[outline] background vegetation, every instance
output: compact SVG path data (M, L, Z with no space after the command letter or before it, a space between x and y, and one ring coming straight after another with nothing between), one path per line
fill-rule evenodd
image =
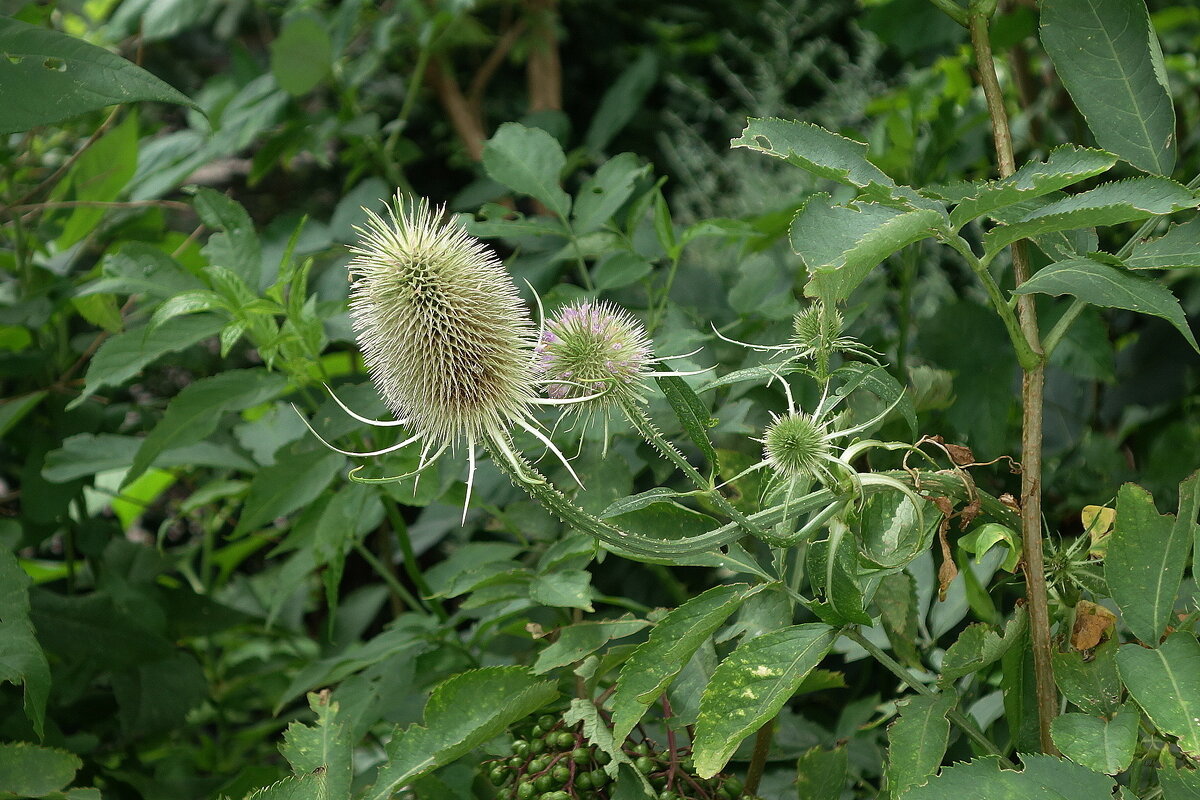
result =
M0 743L0 797L235 798L326 763L305 761L306 736L334 738L345 751L344 796L370 788L397 729L425 719L432 688L475 667L528 666L559 689L512 717L559 712L573 695L600 695L664 611L737 579L727 565L642 563L597 552L594 540L563 525L484 461L463 523L466 465L443 459L415 482L364 486L344 479L353 463L315 440L291 405L344 447L383 446L330 400L321 384L365 416L385 415L356 348L346 308L346 262L364 207L379 210L395 189L445 204L553 309L588 296L619 302L643 320L660 355L703 351L671 365L729 372L762 364L765 356L717 337L770 343L788 340L810 276L787 241L792 218L817 191L848 203L855 190L730 142L754 116L806 121L868 144L867 158L895 181L952 196L958 183L996 177L991 124L967 30L926 0L816 0L639 4L598 1L64 0L2 3L0 83ZM1089 549L1087 506L1116 507L1121 485L1134 480L1191 535L1178 486L1198 467L1200 358L1169 319L1086 305L1046 366L1043 512L1056 648L1091 665L1095 648L1133 638L1126 620L1083 648L1072 634L1082 600L1119 610ZM889 255L845 300L846 332L876 351L912 402L920 433L971 447L977 487L995 497L1021 492L1007 459L1021 457L1020 368L1005 331L968 263L928 238ZM758 794L765 798L897 797L938 768L985 752L956 728L930 766L899 774L885 754L906 686L860 645L844 638L777 718ZM875 637L921 685L935 686L950 644L1018 618L1025 585L1004 550L958 537L931 546L905 568L904 620L877 622ZM1098 145L1038 39L1039 8L1005 3L991 26L1019 166L1069 142ZM61 116L21 124L36 83L12 78L37 55L19 22L119 54L170 86L112 69L139 102L66 93ZM1117 688L1091 706L1064 688L1063 709L1115 725L1122 712L1141 722L1135 755L1109 770L1134 797L1194 798L1197 730L1171 726ZM1152 0L1148 8L1175 114L1175 177L1185 184L1200 172L1200 8ZM574 498L589 513L676 478L651 447L615 418L605 456L599 427L560 430L587 490ZM735 642L815 617L763 591L695 648L666 697L678 729L697 720L701 690ZM994 655L962 675L958 704L1006 755L1039 750L1036 713L1014 706L1020 657ZM760 458L758 437L785 394L761 381L702 394L725 480ZM496 797L479 762L509 753L504 720L404 789L422 798ZM553 172L575 203L571 219L510 177L513 161ZM1168 230L1165 215L1154 228L1102 227L1084 249L1110 252ZM704 454L664 397L651 397L651 415L697 464ZM1177 268L1160 276L1191 319L1200 309L1197 271ZM1195 631L1195 580L1189 568L1170 604L1172 628ZM373 475L413 470L418 455L402 452L369 462ZM873 437L913 441L904 419L893 418ZM76 79L76 62L54 55L38 69ZM1039 294L1046 329L1070 304ZM746 777L750 738L725 773ZM653 714L646 734L666 750L666 726ZM960 571L941 598L936 584L947 562ZM575 652L562 643L567 629L589 637ZM1141 175L1122 161L1106 179ZM1007 256L994 269L1011 288ZM1197 227L1189 210L1170 220Z

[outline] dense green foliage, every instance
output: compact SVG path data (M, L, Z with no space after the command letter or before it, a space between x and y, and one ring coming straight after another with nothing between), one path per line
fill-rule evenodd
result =
M202 0L7 2L0 29L0 797L507 800L782 798L1190 798L1200 796L1200 655L1195 558L1200 549L1200 353L1190 321L1200 309L1200 12L1193 4L1115 0L822 2L675 3L651 7L558 0L279 2ZM405 252L362 255L364 230L400 190L399 209L423 196L498 254L542 336L512 372L561 409L509 404L495 426L409 443L369 374L347 300L364 296L363 258L392 271ZM459 363L424 338L418 351L438 391ZM415 330L391 321L380 322L387 349ZM494 305L467 333L500 330ZM461 281L472 261L442 273Z

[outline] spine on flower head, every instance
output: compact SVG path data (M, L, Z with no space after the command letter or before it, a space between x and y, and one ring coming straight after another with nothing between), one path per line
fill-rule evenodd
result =
M645 393L644 379L648 376L652 360L651 345L643 326L627 312L609 303L587 301L566 307L549 319L535 349L537 374L546 385L547 394L553 399L571 399L596 394L594 400L570 406L578 410L606 406L612 403L641 399Z

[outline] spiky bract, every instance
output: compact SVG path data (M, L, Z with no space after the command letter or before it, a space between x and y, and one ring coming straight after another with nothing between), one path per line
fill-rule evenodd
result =
M547 394L554 399L567 399L599 394L593 399L570 407L597 407L620 401L641 399L646 391L642 380L649 375L652 359L650 343L643 326L627 312L609 303L585 301L564 308L547 321L541 339L536 348L538 375L547 383Z
M370 212L348 267L352 281L350 300L351 315L370 374L392 412L406 419L409 428L435 447L465 441L469 445L505 436L511 421L527 417L533 382L531 354L535 336L530 317L503 265L492 252L454 222L443 222L423 199L407 210L398 193L386 219Z
M811 416L803 413L790 413L776 419L766 428L762 441L764 445L764 460L783 476L814 479L828 476L828 463L832 455L832 448L825 431Z

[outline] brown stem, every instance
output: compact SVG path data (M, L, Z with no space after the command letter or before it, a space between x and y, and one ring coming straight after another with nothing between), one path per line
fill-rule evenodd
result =
M533 26L532 42L527 62L527 83L530 111L562 110L562 74L557 37L557 0L528 0L529 17Z
M443 108L446 112L455 131L471 159L477 162L482 161L482 150L486 135L480 110L474 107L463 92L453 74L440 58L435 57L431 60L426 73L426 78L434 89Z
M1031 628L1041 748L1045 753L1059 754L1051 737L1051 724L1057 713L1058 699L1052 671L1049 612L1043 552L1041 520L1041 476L1044 385L1044 362L1033 295L1025 294L1017 297L1017 314L1021 330L1029 346L1039 357L1036 364L1024 368L1022 386L1022 473L1020 510L1028 604ZM987 15L973 12L970 16L971 38L991 120L1000 176L1007 177L1015 171L1011 136L1003 96L998 81L989 40ZM1029 278L1029 266L1023 243L1017 242L1011 249L1015 283L1019 285Z
M483 97L488 85L512 48L526 29L525 20L520 20L511 26L500 36L492 50L477 70L471 81L467 94L467 99L473 108L481 109Z
M745 794L753 796L756 792L763 774L769 753L775 725L775 718L772 718L759 729L756 735L754 747L744 786Z

